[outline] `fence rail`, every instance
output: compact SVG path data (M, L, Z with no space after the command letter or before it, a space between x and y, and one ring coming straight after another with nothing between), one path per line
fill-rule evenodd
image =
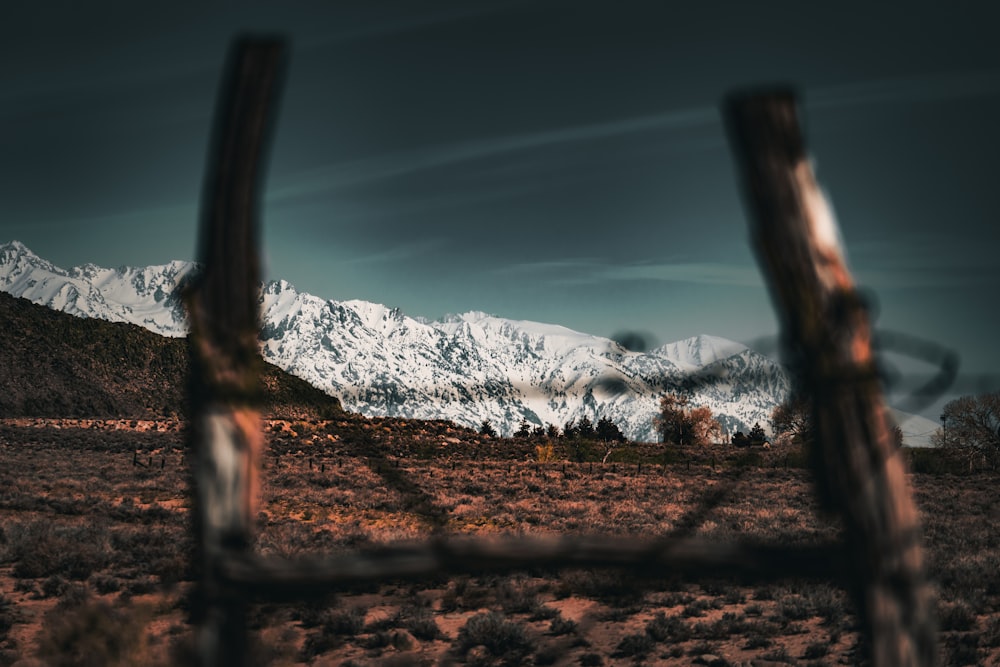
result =
M246 554L230 554L219 561L219 579L251 596L275 599L299 599L322 596L359 582L417 580L437 575L482 574L532 569L581 568L627 568L631 575L641 578L672 576L706 577L722 573L735 578L759 582L798 577L847 583L849 559L843 544L833 542L799 547L787 547L761 542L725 542L700 538L611 540L603 536L564 536L560 537L456 538L436 538L417 544L391 546L321 559L293 561L257 558Z
M874 366L869 324L836 240L836 231L808 162L792 93L785 91L730 97L723 109L753 220L753 237L782 322L784 344L799 375L799 390L811 398L818 431L813 463L821 498L845 519L847 544L790 548L750 542L719 543L692 536L696 524L657 540L608 540L597 537L474 539L440 536L421 544L401 545L299 563L264 559L250 553L264 438L260 430L257 343L258 322L257 187L281 75L284 48L281 41L246 39L235 44L224 83L206 184L200 253L203 271L186 293L191 329L193 459L201 572L198 652L204 665L243 665L246 659L246 608L251 596L278 599L312 596L360 580L420 578L428 575L557 567L621 567L640 575L682 574L690 577L736 575L756 580L790 576L820 577L846 582L854 590L876 666L934 664L935 651L930 592L924 580L917 515L905 481L902 458L894 448ZM695 524L705 512L696 511L686 523Z

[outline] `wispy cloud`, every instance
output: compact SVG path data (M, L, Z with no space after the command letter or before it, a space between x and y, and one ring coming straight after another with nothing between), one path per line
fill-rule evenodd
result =
M980 243L977 239L951 235L923 234L862 240L849 245L852 263L858 282L873 289L898 289L936 287L956 287L1000 281L1000 267L994 259L991 245Z
M590 141L655 130L679 129L719 123L718 113L713 107L679 110L601 123L436 146L424 149L394 153L342 163L338 163L292 175L286 178L286 183L272 188L268 194L269 201L304 196L395 177L430 169L448 166L532 149Z
M34 222L0 223L0 229L28 229L47 228L60 229L111 228L140 227L144 225L178 225L187 224L193 227L197 221L198 209L194 203L147 207L87 216L45 219Z
M638 281L674 282L707 285L723 285L743 287L763 287L763 281L757 267L752 265L715 262L668 262L662 263L638 262L617 264L590 259L568 259L512 265L500 270L506 273L533 274L554 284L578 285Z
M987 250L973 240L958 241L926 235L899 239L869 240L849 245L853 273L859 285L874 290L915 289L933 287L958 287L988 283L1000 283L1000 268ZM528 276L551 284L580 285L636 281L647 281L758 288L766 284L758 266L754 262L688 261L681 258L665 261L645 261L615 262L604 258L578 257L506 265L497 270L499 274ZM960 243L962 248L955 248L955 243Z
M686 129L718 125L721 138L722 131L719 113L714 106L670 110L665 112L603 122L433 146L421 149L391 153L331 164L289 175L269 190L268 200L274 202L286 199L307 196L407 175L413 173L542 148L580 143L645 132ZM866 81L806 90L805 103L810 110L861 105L965 97L1000 93L1000 71L977 72Z
M724 285L746 287L760 287L764 284L757 266L708 262L690 262L689 263L637 264L613 267L597 275L598 280L622 281L645 280L667 282L682 282L715 285Z

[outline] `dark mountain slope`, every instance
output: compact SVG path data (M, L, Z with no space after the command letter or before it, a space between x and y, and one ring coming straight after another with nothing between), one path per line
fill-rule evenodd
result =
M27 300L0 293L0 417L162 417L185 414L187 375L187 340L162 337L134 325L79 318L33 304ZM342 414L339 401L270 364L265 364L265 415L278 418L334 417Z

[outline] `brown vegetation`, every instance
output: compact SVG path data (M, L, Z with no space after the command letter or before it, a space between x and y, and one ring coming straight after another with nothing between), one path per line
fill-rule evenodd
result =
M691 407L687 396L683 394L666 394L660 399L659 412L655 420L656 428L665 444L681 447L691 446L698 447L721 440L722 427L707 406Z
M165 338L134 325L73 317L0 292L0 321L4 323L0 351L3 390L0 394L0 417L41 417L120 418L145 419L171 417L186 414L185 406L188 374L188 352L184 339ZM262 399L265 414L288 419L332 417L341 414L339 400L265 362L262 375Z
M652 446L623 446L619 462L567 462L567 452L557 452L557 463L538 463L531 442L515 453L501 451L513 443L440 423L346 419L321 422L270 421L257 551L294 559L426 536L433 530L467 534L601 533L613 538L662 534L693 521L698 533L720 538L739 536L802 544L837 536L838 527L817 516L808 474L788 452L748 452L720 446L697 457L662 464ZM441 660L469 664L747 664L753 660L820 665L857 662L856 620L845 593L830 583L792 580L769 584L733 581L678 581L668 575L648 581L627 573L583 570L537 571L518 574L359 585L332 598L287 605L258 604L252 613L257 658L269 664L436 664ZM83 664L81 650L101 664L185 664L190 660L192 611L188 492L182 427L136 431L112 427L82 428L63 423L2 426L0 434L0 665L35 655L49 664ZM946 664L996 664L1000 657L1000 541L996 540L995 474L913 476L924 521L931 571L940 589L941 637ZM696 512L707 495L722 489L722 500L706 516Z

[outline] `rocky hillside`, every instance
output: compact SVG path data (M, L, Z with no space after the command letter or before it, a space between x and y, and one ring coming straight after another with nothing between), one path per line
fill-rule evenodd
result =
M0 292L0 417L119 417L134 418L165 417L184 414L187 377L186 339L166 338L135 325L75 317ZM339 400L267 363L265 374L265 415L284 418L315 418L340 416L342 412Z

